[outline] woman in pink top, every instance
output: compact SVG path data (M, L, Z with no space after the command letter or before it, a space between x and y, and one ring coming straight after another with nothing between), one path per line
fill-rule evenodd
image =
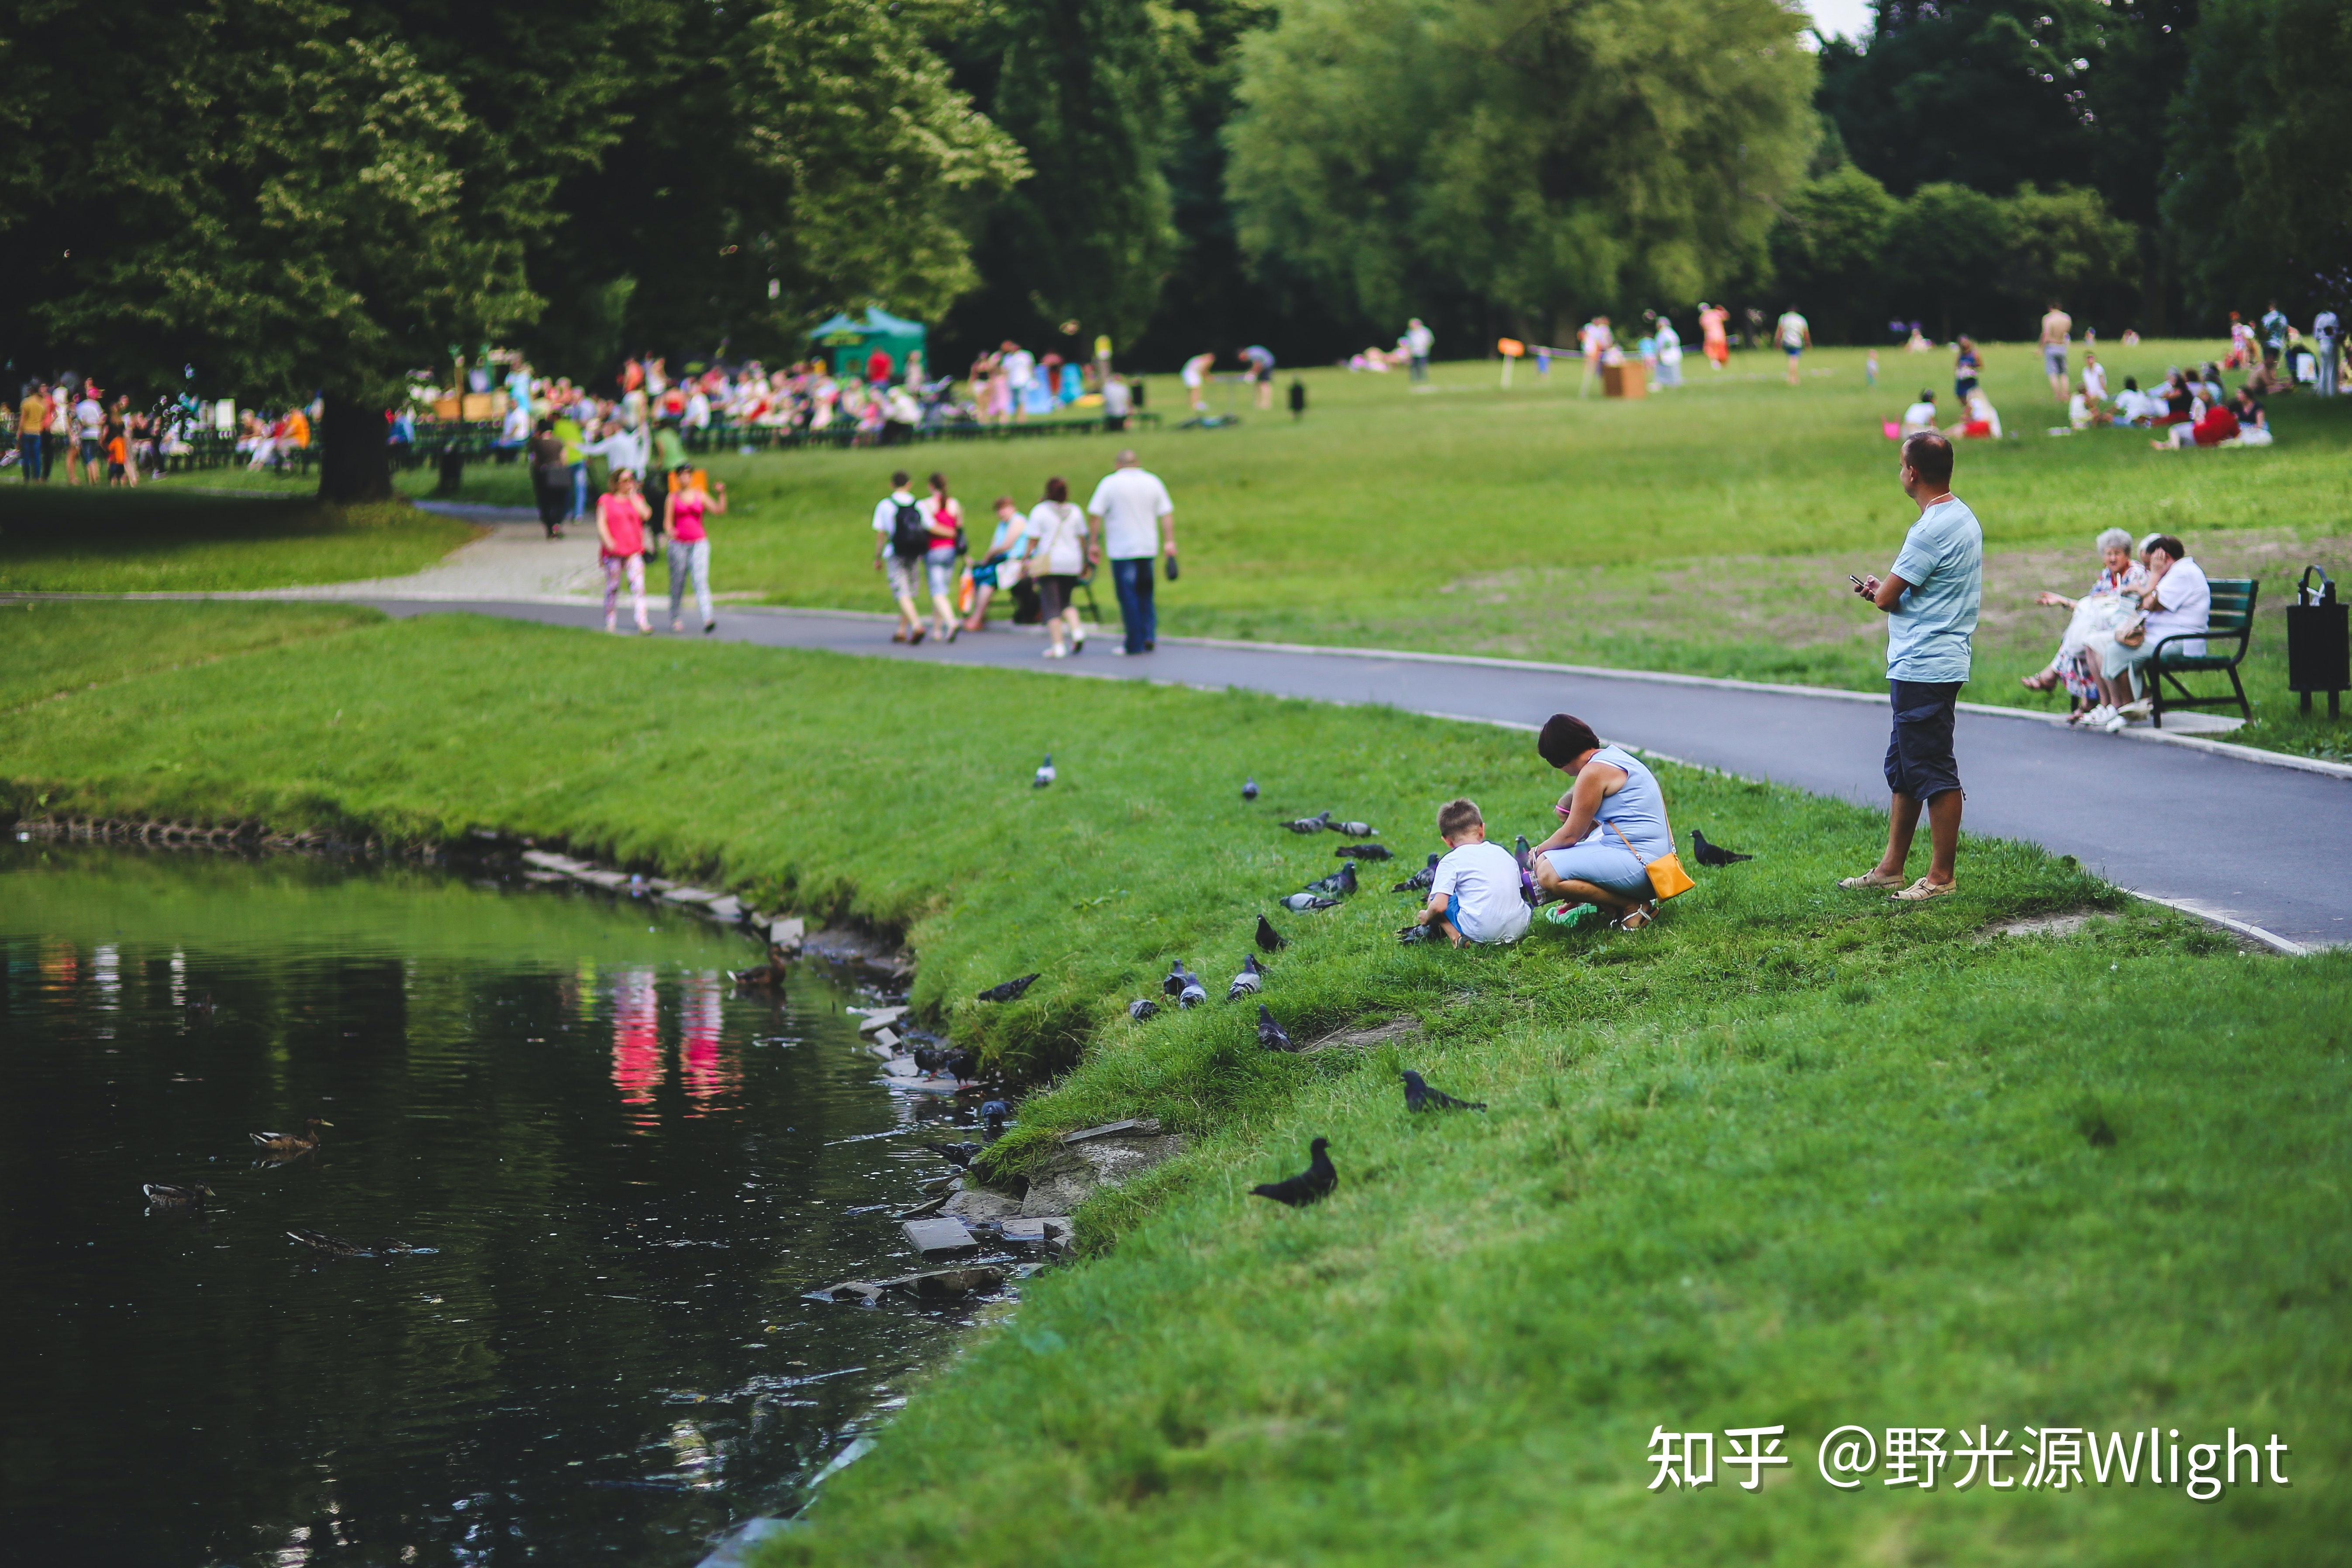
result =
M706 635L716 629L709 581L709 542L704 522L706 515L723 515L727 509L726 489L722 481L708 493L690 485L691 469L682 463L671 470L664 519L670 539L667 552L672 632L682 631L681 612L688 579L691 577Z
M644 522L650 515L650 507L642 495L635 473L625 468L614 472L613 490L600 498L597 524L600 545L599 558L605 582L604 603L607 633L615 632L618 591L625 574L632 593L638 633L650 633L645 600Z

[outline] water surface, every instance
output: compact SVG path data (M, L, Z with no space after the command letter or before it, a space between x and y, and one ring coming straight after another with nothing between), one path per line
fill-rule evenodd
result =
M971 1111L887 1090L843 1007L873 1001L814 963L798 968L782 1002L734 994L723 973L758 958L740 935L644 905L414 869L34 844L0 846L0 1559L56 1564L555 1563L691 1564L731 1520L793 1506L813 1472L890 1407L909 1373L948 1351L952 1315L807 1303L800 1292L834 1279L916 1268L885 1212L946 1169L904 1132ZM291 1227L433 1250L397 1257L330 1258L287 1238ZM152 1213L139 1189L147 1183L209 1183L218 1196L202 1215ZM326 1119L318 1152L268 1164L247 1136Z

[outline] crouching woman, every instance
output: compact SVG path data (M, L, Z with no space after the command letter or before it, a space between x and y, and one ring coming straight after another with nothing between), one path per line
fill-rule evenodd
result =
M1546 761L1575 782L1555 808L1561 825L1533 854L1535 882L1548 899L1566 901L1546 914L1555 924L1572 925L1593 912L1581 907L1589 904L1629 931L1646 925L1655 913L1647 865L1674 853L1675 843L1659 784L1647 766L1617 745L1603 745L1589 725L1573 716L1555 713L1541 730L1537 749Z

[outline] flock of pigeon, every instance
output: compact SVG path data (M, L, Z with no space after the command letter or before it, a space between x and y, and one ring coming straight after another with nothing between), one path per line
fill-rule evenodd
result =
M1293 913L1328 909L1360 890L1359 864L1394 858L1386 845L1359 841L1334 850L1340 868L1278 901ZM1325 1137L1312 1141L1310 1165L1298 1175L1253 1187L1252 1194L1297 1208L1316 1203L1334 1190L1338 1178ZM1258 997L1257 1037L1263 1049L1287 1052L1299 1048L1261 996L1267 972L1255 953L1248 953L1227 985L1226 1002ZM1420 1073L1407 1068L1402 1074L1408 1111L1486 1110L1485 1104L1463 1100L1429 1086ZM1184 1010L1206 1004L1210 993L1199 975L1179 958L1160 983L1161 996ZM1377 829L1362 821L1334 821L1331 810L1283 824L1292 833L1305 836L1329 831L1358 841L1377 837ZM979 992L978 1000L1001 1003L1015 1000L1040 977L1034 973ZM1441 856L1432 853L1423 868L1393 886L1393 892L1419 892L1431 888ZM1259 950L1269 956L1287 946L1287 941L1261 912L1254 938ZM1161 1012L1160 1002L1146 996L1129 1004L1129 1016L1139 1023ZM1049 752L1033 778L1033 788L1046 788L1058 775ZM1253 776L1246 779L1241 792L1244 802L1255 802L1261 792ZM965 1163L979 1146L950 1145L964 1157L956 1163Z

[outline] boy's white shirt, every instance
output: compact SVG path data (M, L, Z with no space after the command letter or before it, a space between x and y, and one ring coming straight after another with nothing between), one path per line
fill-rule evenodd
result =
M1524 936L1530 923L1530 911L1522 896L1518 867L1510 851L1481 839L1454 847L1440 860L1432 885L1433 903L1452 895L1459 898L1461 908L1457 928L1467 941L1507 944Z

